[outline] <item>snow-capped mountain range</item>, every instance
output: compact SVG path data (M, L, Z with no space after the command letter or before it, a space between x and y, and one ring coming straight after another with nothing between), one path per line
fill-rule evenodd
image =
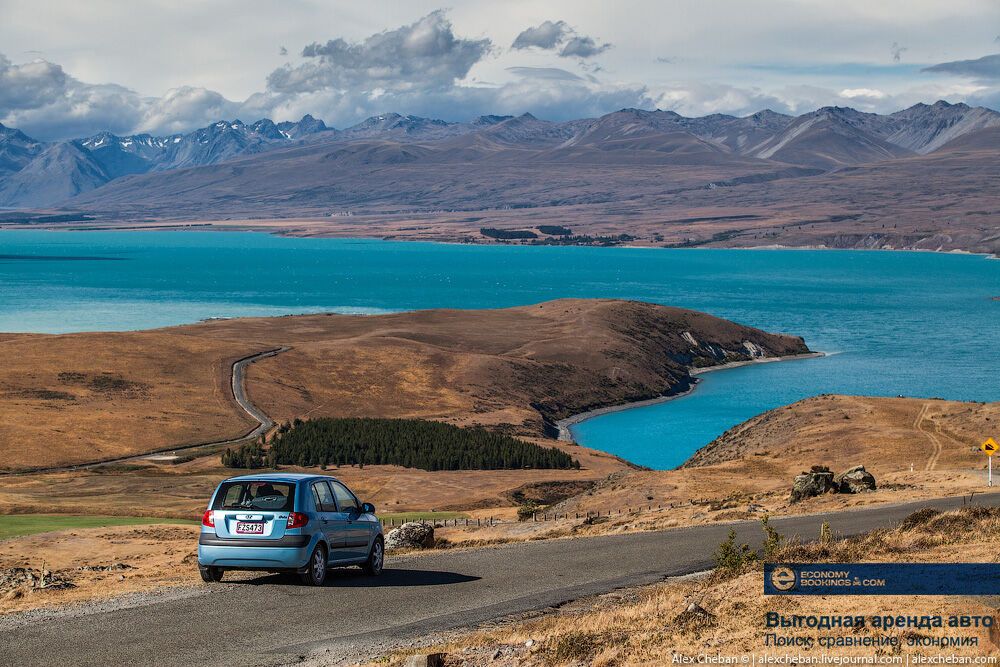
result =
M123 178L217 165L282 148L351 144L347 163L392 163L433 158L436 164L458 164L470 160L546 160L588 164L605 161L643 165L673 164L722 165L761 163L799 167L823 171L932 153L961 138L974 142L974 133L1000 127L1000 114L990 109L942 102L921 104L887 115L860 112L851 108L827 107L796 117L765 110L745 117L718 114L690 119L671 111L624 109L593 119L549 123L526 113L518 117L489 115L464 123L395 114L378 115L340 131L309 115L296 122L275 123L265 118L248 125L239 120L220 121L186 134L117 136L108 132L70 141L48 143L37 141L18 130L0 125L0 207L37 208L60 204ZM414 145L404 151L390 145Z

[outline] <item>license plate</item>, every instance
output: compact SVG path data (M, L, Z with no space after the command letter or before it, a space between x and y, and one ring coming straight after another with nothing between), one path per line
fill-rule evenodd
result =
M253 534L262 535L264 531L264 524L261 522L241 522L236 523L236 534Z

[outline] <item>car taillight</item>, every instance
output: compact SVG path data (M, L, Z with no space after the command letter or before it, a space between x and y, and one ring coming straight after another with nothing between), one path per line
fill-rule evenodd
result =
M308 523L308 517L306 514L295 512L291 512L288 517L287 524L287 529L300 528L304 526Z
M214 514L213 510L208 510L204 512L202 520L202 525L208 527L215 527Z

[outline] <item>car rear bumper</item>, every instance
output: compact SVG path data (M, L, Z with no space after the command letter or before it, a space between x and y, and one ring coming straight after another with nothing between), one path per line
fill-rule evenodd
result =
M199 546L261 547L272 548L289 548L300 549L308 546L311 537L307 535L286 535L278 539L258 538L226 538L203 532L199 537Z
M309 559L317 537L305 535L287 536L277 539L237 538L221 538L211 533L200 533L198 548L198 561L200 565L231 568L268 569L299 569L305 566Z

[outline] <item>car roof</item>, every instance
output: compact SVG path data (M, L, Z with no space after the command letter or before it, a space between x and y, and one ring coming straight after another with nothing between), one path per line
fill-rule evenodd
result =
M304 474L300 473L288 473L272 472L238 476L229 478L223 482L242 481L259 481L261 480L283 482L296 482L308 480L331 479L337 480L336 478L328 475Z

